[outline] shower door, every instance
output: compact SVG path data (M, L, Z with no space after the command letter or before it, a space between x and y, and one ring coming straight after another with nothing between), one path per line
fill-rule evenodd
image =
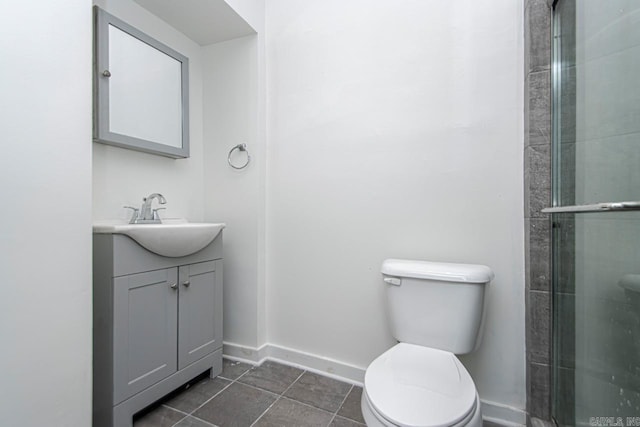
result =
M552 212L553 248L553 280L554 368L553 415L559 425L580 426L640 425L640 210L640 104L640 0L558 0L554 6L553 69L553 208L545 211Z

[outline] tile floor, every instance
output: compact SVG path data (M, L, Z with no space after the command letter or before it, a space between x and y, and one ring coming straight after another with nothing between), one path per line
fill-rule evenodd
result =
M270 427L303 427L307 426L342 427L364 427L360 405L362 388L300 369L269 361L257 367L224 359L222 374L214 379L209 379L206 373L149 408L134 419L134 427L239 427L243 426ZM497 427L500 425L485 421L483 427Z
M296 368L268 361L257 367L224 359L222 374L214 380L204 376L175 392L134 419L134 427L220 427L235 426L278 427L299 426L362 427L364 423L360 408L361 388L356 386Z

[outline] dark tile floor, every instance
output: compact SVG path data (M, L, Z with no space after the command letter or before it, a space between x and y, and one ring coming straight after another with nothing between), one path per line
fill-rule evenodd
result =
M224 359L222 374L216 378L201 377L166 398L134 419L134 427L220 427L235 426L278 427L299 426L363 427L364 423L360 408L361 388L356 386L296 368L268 361L257 367Z

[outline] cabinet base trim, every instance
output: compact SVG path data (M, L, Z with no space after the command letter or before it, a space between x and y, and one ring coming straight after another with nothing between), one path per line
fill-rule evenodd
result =
M181 370L117 405L113 409L113 426L131 427L133 415L177 388L208 369L212 369L211 378L220 374L222 370L222 349L219 349L195 362Z

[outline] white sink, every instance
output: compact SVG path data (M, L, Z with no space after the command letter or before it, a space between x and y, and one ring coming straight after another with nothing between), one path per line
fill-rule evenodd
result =
M93 232L101 234L121 234L126 235L148 250L162 256L171 257L181 257L195 253L207 246L220 232L227 225L223 223L191 223L184 220L178 219L174 220L163 220L163 224L126 224L113 221L96 222L93 226Z

